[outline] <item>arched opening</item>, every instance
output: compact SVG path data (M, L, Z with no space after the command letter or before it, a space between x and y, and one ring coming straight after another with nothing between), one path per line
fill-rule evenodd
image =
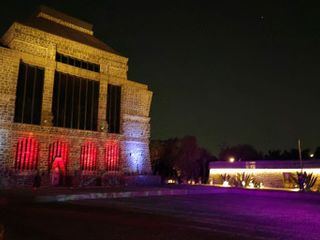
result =
M37 169L39 153L39 143L35 138L31 137L22 137L18 139L18 140L16 152L16 155L14 167L17 170L33 170Z
M119 142L115 140L108 140L105 145L105 158L106 170L109 171L119 171L120 169L120 163L119 159L120 151Z
M93 171L97 170L97 148L95 143L91 142L87 142L83 144L81 148L80 163L80 167L82 171Z

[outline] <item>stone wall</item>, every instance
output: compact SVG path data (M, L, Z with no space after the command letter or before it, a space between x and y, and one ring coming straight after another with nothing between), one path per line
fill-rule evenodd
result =
M40 142L40 157L38 166L39 170L45 172L49 170L48 162L49 144L57 140L62 140L68 143L70 147L70 152L68 166L68 174L72 175L79 170L80 152L81 145L87 141L96 143L98 150L98 171L105 170L103 154L106 140L113 139L120 141L120 156L121 174L151 173L149 150L150 126L149 114L152 96L146 85L129 81L127 77L127 66L128 58L104 51L55 35L18 23L14 23L1 39L1 43L7 47L0 47L0 172L8 171L14 171L14 165L18 138L32 136ZM98 117L98 132L52 127L52 111L51 113L54 76L55 71L63 72L80 77L100 81L100 87ZM41 122L40 126L13 122L15 106L16 88L20 60L24 63L41 67L45 69ZM122 87L120 123L120 134L110 134L106 132L107 127L106 116L107 87L109 83ZM100 65L100 73L98 73L54 61L57 52ZM35 173L23 173L15 172L16 175L27 176ZM133 163L139 162L138 167Z

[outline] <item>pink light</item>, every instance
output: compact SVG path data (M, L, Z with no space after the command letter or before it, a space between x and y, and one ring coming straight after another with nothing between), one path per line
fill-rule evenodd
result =
M69 150L69 145L66 143L61 141L57 141L49 145L49 160L48 158L49 168L51 165L51 170L54 162L57 157L60 156L61 160L60 161L64 164L59 164L59 167L61 167L64 169L60 169L64 172L64 174L67 169L68 156Z
M107 171L118 171L119 169L119 142L115 140L108 140L105 146L106 155L105 153L105 159L106 167Z
M96 143L88 142L81 147L81 151L80 160L81 169L87 171L92 171L96 169L97 159L97 148L95 144Z

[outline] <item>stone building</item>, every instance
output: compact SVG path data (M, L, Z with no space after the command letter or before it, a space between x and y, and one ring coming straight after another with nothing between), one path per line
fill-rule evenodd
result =
M52 182L52 176L56 174L60 184L69 184L75 180L101 177L102 182L112 176L150 174L149 143L150 131L149 114L152 95L147 86L127 79L128 59L117 52L94 36L91 24L46 7L42 6L27 20L13 23L1 38L0 53L0 170L2 185L11 186L30 185L36 172L41 172L43 185L58 184Z

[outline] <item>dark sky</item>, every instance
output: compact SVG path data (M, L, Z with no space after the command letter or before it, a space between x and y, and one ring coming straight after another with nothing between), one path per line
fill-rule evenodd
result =
M26 17L32 13L38 5L43 4L94 24L95 35L129 58L129 79L148 84L154 94L151 113L152 139L164 139L177 136L192 135L196 136L200 144L216 154L222 144L230 145L244 143L251 144L259 150L296 147L297 138L301 138L303 147L314 148L320 144L320 7L312 4L317 1L238 1L221 0L217 1L92 1L57 0L45 1L31 0L25 1L11 0L1 4L0 15L0 32L3 33L14 20Z

